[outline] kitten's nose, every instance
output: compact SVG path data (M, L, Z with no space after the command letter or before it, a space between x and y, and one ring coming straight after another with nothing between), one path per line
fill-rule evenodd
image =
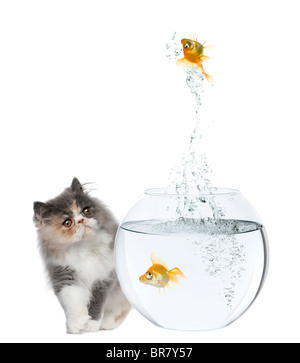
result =
M83 223L84 221L83 217L82 219L78 220L77 223Z

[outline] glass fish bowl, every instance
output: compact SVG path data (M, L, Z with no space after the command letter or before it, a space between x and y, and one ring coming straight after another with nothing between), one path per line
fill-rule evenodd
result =
M196 331L222 328L233 322L249 308L260 292L266 276L268 264L268 245L265 227L256 211L237 189L213 188L201 194L198 190L189 190L187 194L174 188L157 188L146 190L144 194L130 210L119 227L116 239L115 251L116 269L122 290L135 309L154 324L169 329Z

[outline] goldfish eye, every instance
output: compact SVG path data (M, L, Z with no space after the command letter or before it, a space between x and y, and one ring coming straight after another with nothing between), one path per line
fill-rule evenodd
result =
M68 219L65 220L62 224L63 226L67 228L71 227L72 223L72 220L68 218Z
M151 280L153 278L153 274L151 272L147 272L145 275L146 279Z
M186 42L184 45L185 50L186 49L190 48L190 43Z

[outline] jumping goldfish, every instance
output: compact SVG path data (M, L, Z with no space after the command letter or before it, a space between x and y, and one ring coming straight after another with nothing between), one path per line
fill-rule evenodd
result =
M172 283L179 284L179 278L185 278L185 276L180 269L176 267L168 271L168 269L165 262L158 256L153 252L151 255L151 260L153 264L144 274L139 277L140 282L146 284L154 286L159 288L159 294L161 288L170 287Z
M183 46L183 50L184 58L177 60L177 65L185 67L191 67L195 66L199 68L200 69L202 73L208 81L212 82L213 80L212 76L211 76L204 71L204 70L202 62L211 58L203 54L204 50L204 46L205 42L202 44L197 41L197 39L195 40L183 38L181 42Z

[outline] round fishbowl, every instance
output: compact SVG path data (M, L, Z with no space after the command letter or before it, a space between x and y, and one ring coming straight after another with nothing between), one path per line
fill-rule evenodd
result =
M207 193L189 189L188 193L174 188L157 188L147 190L125 217L118 230L115 248L116 269L122 290L134 308L149 320L158 326L171 329L193 331L216 329L224 327L233 322L247 310L256 298L261 289L266 276L268 261L268 246L266 232L259 215L237 189L211 188Z

